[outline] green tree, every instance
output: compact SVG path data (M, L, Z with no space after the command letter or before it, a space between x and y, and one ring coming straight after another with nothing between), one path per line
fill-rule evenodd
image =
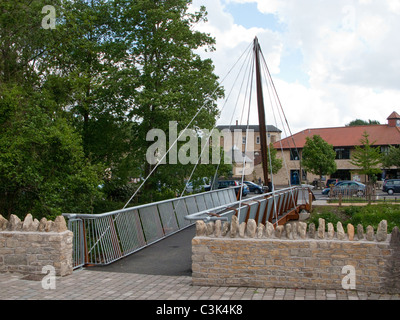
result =
M56 29L57 45L49 52L51 66L44 65L45 72L51 75L46 78L46 88L56 96L65 98L59 100L59 107L68 111L68 117L82 137L84 153L91 163L102 164L112 169L113 175L120 178L129 175L130 161L126 160L132 156L130 134L131 126L129 113L137 87L136 80L138 75L135 65L135 57L130 54L131 44L122 33L121 12L118 7L118 1L87 0L77 0L72 2L66 2L59 13L61 17Z
M64 118L52 118L44 109L40 102L41 96L36 93L31 93L27 99L21 92L14 100L2 101L2 105L10 106L14 103L18 103L12 116L0 128L0 211L8 216L12 213L23 218L28 212L33 214L35 218L48 217L53 217L64 212L72 212L81 211L90 212L95 198L99 196L97 188L100 180L99 171L85 161L80 138Z
M5 90L4 86L11 83L16 84L26 83L30 81L34 83L38 80L38 74L35 68L48 51L49 44L51 44L54 34L54 30L47 30L42 28L42 19L46 16L42 13L42 9L47 3L47 1L41 0L21 1L23 0L1 0L0 5L0 83L3 85L2 90ZM61 0L54 0L53 5L58 7Z
M268 187L272 189L271 180L271 176L270 178L271 172L273 175L278 173L281 169L283 165L283 160L278 158L277 157L277 150L274 148L273 143L271 143L268 150L267 155L267 163L269 179L271 181L265 183ZM253 171L253 179L257 178L256 177L255 171Z
M355 146L355 150L352 155L350 163L358 167L359 168L358 173L368 176L370 182L373 183L376 181L376 174L380 173L381 169L378 167L382 161L382 157L380 151L378 147L373 147L374 143L369 140L369 134L365 131L362 136L360 140L361 146Z
M17 214L22 218L30 211L36 218L49 217L68 211L90 211L92 203L98 194L97 186L99 182L98 169L87 162L82 151L82 140L65 117L65 113L58 107L62 94L56 94L57 88L63 88L62 84L57 87L53 81L53 90L49 90L48 82L51 51L55 46L57 31L49 29L43 29L41 23L43 18L42 9L48 2L39 0L25 1L7 1L0 2L0 210L4 215ZM60 9L60 1L53 1L53 5Z
M188 11L191 1L184 0L158 1L150 0L141 1L120 1L119 5L125 8L124 33L132 46L132 53L136 58L135 62L139 73L137 80L139 89L135 96L133 105L130 114L133 120L132 134L136 157L141 166L142 176L147 177L154 167L146 162L146 152L151 143L145 140L147 133L152 129L160 129L168 133L169 121L178 121L178 133L188 125L194 116L198 113L189 129L213 129L218 113L216 101L224 93L219 86L212 61L208 59L203 60L195 51L201 49L212 50L215 40L207 34L195 31L193 26L206 20L206 12L203 6L199 12L192 13ZM160 185L167 190L176 190L193 169L193 165L183 165L178 163L159 166L147 182L141 196L147 196L147 200L152 200L156 191L160 189ZM177 144L178 149L186 142L182 141Z
M318 135L314 135L311 140L308 136L306 139L306 143L303 149L302 154L302 163L304 167L309 171L319 176L321 181L323 175L328 175L336 172L337 168L335 160L336 156L333 146L329 144L325 141Z
M273 175L274 174L277 174L281 169L283 165L283 160L278 158L277 157L277 149L275 149L272 143L271 143L269 147L269 151L267 155L268 167L272 166L272 171L269 167L270 172L271 170ZM271 161L270 159L271 156Z
M348 127L355 126L372 125L380 125L380 122L376 120L370 120L366 121L366 120L357 119L350 122L350 123L345 126Z
M106 169L111 169L101 188L107 200L119 201L133 188L128 183L131 177L144 178L153 168L146 162L145 153L151 142L146 142L146 134L155 127L168 132L168 121L178 121L178 133L199 112L192 124L192 129L213 127L218 109L215 101L224 94L219 86L211 60L202 60L195 51L201 49L212 50L215 40L207 34L192 30L194 25L206 20L205 7L195 13L189 13L190 0L155 1L101 0L52 1L57 17L55 29L43 29L41 23L44 16L41 9L49 3L43 0L3 0L0 4L0 205L4 212L25 215L27 211L51 215L65 211L93 212L93 206L100 211L102 207L98 186ZM158 196L175 195L195 165L160 165L143 193L149 201ZM177 148L186 142L180 141ZM202 169L211 170L211 166Z
M399 168L400 168L400 147L390 146L388 154L383 156L382 159L382 163L385 168L389 168L393 166Z

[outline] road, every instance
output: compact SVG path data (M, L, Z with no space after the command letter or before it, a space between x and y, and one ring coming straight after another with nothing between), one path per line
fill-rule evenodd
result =
M400 194L389 195L385 192L382 192L382 190L377 190L377 195L381 200L385 199L388 201L398 201L400 204ZM312 190L316 198L316 200L328 200L329 198L330 197L326 195L322 195L322 190L314 190L316 189Z

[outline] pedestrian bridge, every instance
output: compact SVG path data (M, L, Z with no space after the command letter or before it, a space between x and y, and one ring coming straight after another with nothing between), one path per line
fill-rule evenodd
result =
M257 222L265 225L268 221L276 226L284 224L288 221L299 218L300 209L310 209L313 198L311 190L305 186L287 188L270 193L247 197L243 200L239 191L237 197L235 187L210 191L148 204L131 207L127 208L128 203L132 200L149 178L163 162L185 132L194 125L194 120L206 106L204 103L175 140L152 168L123 209L116 211L100 214L63 214L68 220L69 229L74 232L74 267L97 265L108 265L185 229L194 224L196 220L210 221L215 220L225 220L230 222L232 216L236 215L240 223L253 219ZM236 115L236 106L242 105L242 115L246 108L247 119L246 141L244 155L247 151L248 135L250 131L250 125L251 95L256 93L260 134L261 156L264 181L274 185L272 165L268 167L270 150L267 140L268 136L263 94L263 86L268 90L272 112L276 108L275 124L278 128L277 118L281 119L283 129L286 125L290 131L289 126L258 41L257 36L239 58L228 74L237 66L238 71L235 81L240 79L247 80L247 88L242 87L245 91L238 95L234 110L226 110ZM201 161L205 147L203 147L197 162L188 178L190 182L197 166ZM205 146L209 146L216 124L209 132ZM224 105L220 112L220 117L228 101L230 94L226 98ZM213 186L218 175L218 166L214 175ZM246 170L242 170L242 184L245 177ZM243 157L243 168L246 168L246 157ZM242 104L239 100L242 96L246 97ZM266 76L266 82L262 82L262 75ZM254 79L257 86L252 86ZM298 149L294 144L291 148Z
M189 227L197 220L211 221L220 220L230 221L232 216L236 215L241 223L251 219L264 224L268 221L276 226L284 224L288 221L298 219L300 210L304 209L309 210L313 199L312 191L306 187L291 187L270 193L238 199L234 188L220 189L128 208L101 214L62 214L68 219L68 227L74 234L73 243L74 269L84 266L107 265L147 247Z

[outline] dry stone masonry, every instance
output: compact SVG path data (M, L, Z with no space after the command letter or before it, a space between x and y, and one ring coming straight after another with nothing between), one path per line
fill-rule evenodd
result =
M349 265L355 268L354 280L357 290L376 292L400 293L400 235L397 226L389 235L387 229L387 221L382 221L375 232L374 227L368 226L365 231L362 225L355 227L350 224L346 226L347 233L341 222L337 223L336 227L331 223L326 224L324 219L320 219L318 228L313 224L296 221L275 228L271 223L257 225L253 219L239 224L237 217L233 216L231 223L212 222L206 223L202 221L196 221L196 236L192 241L192 276L194 285L200 285L297 288L314 289L343 289L343 283L350 275L343 273Z
M42 268L46 266L51 266L55 268L56 276L64 276L72 273L72 245L73 233L67 229L64 217L60 216L56 217L53 222L44 218L39 221L28 214L22 222L15 214L10 216L9 221L0 214L0 272L16 272L24 274L42 274Z

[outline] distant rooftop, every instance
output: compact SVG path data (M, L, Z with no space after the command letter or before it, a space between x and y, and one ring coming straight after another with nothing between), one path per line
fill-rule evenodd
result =
M361 145L360 141L364 132L368 132L370 141L375 143L373 144L377 146L400 145L400 126L392 125L390 123L383 125L368 125L344 127L324 128L307 129L300 132L275 143L273 147L281 149L281 144L283 149L292 149L297 148L302 149L306 142L307 137L311 138L315 135L319 135L324 140L335 147L349 147ZM389 116L388 120L395 119L400 119L400 116L395 112Z
M397 112L393 112L387 119L387 120L396 119L400 119L400 116Z

